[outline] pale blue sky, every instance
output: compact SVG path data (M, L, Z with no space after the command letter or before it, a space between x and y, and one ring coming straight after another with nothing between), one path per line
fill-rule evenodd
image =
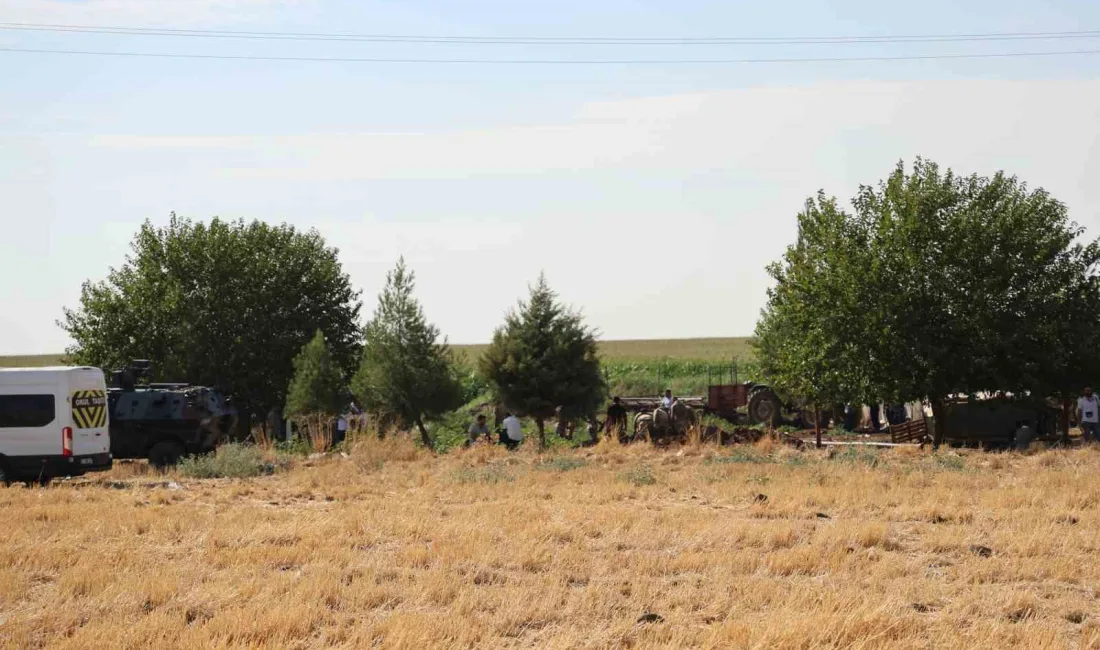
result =
M483 342L539 271L608 338L749 335L766 295L765 264L779 256L794 235L794 217L804 199L820 188L846 199L859 185L881 178L897 159L923 155L967 173L1005 169L1052 191L1093 234L1100 234L1100 55L1032 58L736 65L471 65L332 63L116 58L0 52L0 355L58 351L68 342L54 323L64 305L76 305L80 282L122 262L132 233L145 217L163 223L171 210L193 218L246 217L318 228L336 246L370 310L387 268L403 253L418 273L425 310L455 342ZM1100 2L844 2L432 2L217 0L0 0L0 22L235 30L491 36L634 37L849 36L1100 30ZM292 42L0 31L0 48L324 57L585 59L784 58L1100 49L1100 38L1018 42L877 45L561 47Z

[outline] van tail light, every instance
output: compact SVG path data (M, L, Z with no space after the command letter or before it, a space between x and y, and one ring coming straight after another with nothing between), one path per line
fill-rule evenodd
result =
M62 451L64 457L71 457L73 454L73 429L70 427L64 427L62 430L62 439L63 447Z

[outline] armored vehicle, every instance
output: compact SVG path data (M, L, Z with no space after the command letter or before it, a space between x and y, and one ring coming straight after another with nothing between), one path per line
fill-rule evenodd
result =
M231 434L237 425L238 415L229 398L216 389L181 383L148 383L143 380L150 374L151 364L144 360L136 360L129 367L112 373L108 396L111 448L114 458L148 458L151 464L160 467L175 464L181 457L211 451Z

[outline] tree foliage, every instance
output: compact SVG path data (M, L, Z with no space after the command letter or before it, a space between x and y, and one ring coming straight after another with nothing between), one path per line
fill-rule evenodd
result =
M562 417L593 417L605 396L606 385L600 369L595 333L584 325L581 316L558 303L544 276L540 276L527 302L521 302L518 310L508 313L504 326L495 331L492 342L480 360L481 372L506 408L534 418L538 427L541 445L545 446L545 422L560 406Z
M353 393L360 399L366 409L374 413L398 418L403 423L417 425L426 446L433 447L433 442L424 423L463 404L463 388L452 352L445 340L441 342L438 329L427 322L420 304L413 296L414 274L401 258L394 270L389 273L373 317L364 330L364 346L360 367L352 382Z
M961 177L919 158L909 174L901 163L887 179L875 187L861 186L849 215L821 196L799 217L799 240L772 270L776 283L758 328L762 365L775 380L811 398L894 400L930 399L937 420L936 443L941 442L946 418L945 403L952 396L1004 391L1016 394L1046 395L1071 388L1075 368L1085 371L1075 338L1096 330L1098 290L1095 274L1098 245L1077 243L1083 229L1069 221L1065 206L1040 189L1032 191L1016 178L1005 175Z
M319 328L325 332L335 365L343 371L352 369L359 350L359 299L337 258L337 254L316 231L301 232L288 225L273 226L259 221L224 221L215 217L208 225L172 215L167 227L156 227L147 221L135 236L123 266L111 269L105 281L84 283L78 309L66 309L61 324L75 342L66 352L74 362L107 368L118 367L137 357L155 360L157 378L215 385L231 392L241 405L258 413L284 405L295 356Z
M866 244L852 228L845 214L837 208L836 200L820 195L814 200L809 200L799 218L797 242L786 251L783 261L769 265L768 271L776 283L768 292L769 300L758 323L754 342L763 378L788 396L810 407L818 408L858 400L868 392L862 369L861 349L857 346L863 301L859 293L859 283L853 275L857 270L858 253Z
M287 391L287 399L284 413L288 416L298 416L310 414L336 415L344 405L345 385L343 373L333 360L322 332L318 330L312 340L304 346L293 362L294 375Z

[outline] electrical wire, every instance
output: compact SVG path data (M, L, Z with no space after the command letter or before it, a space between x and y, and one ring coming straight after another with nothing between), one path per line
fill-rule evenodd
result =
M337 41L426 44L501 45L586 45L609 46L629 45L650 46L674 45L687 46L751 45L879 44L1052 40L1063 40L1100 38L1100 30L1049 32L1022 32L880 36L758 37L616 37L442 36L376 34L244 31L77 25L0 22L0 30L147 36L189 37L270 40Z
M1099 50L1052 51L984 53L939 54L882 56L773 58L707 59L518 59L394 58L332 57L239 55L218 54L98 51L0 47L0 52L115 57L134 57L289 62L413 64L501 64L574 65L701 65L858 62L912 61L924 60L1044 57L1100 54Z

